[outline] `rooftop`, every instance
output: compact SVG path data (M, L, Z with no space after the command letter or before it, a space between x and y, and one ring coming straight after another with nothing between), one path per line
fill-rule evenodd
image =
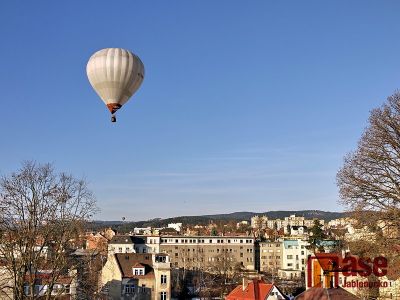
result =
M116 253L115 257L123 277L126 278L134 278L146 276L147 277L154 277L153 263L152 259L152 255L147 253ZM135 275L133 272L133 268L145 268L145 275Z
M110 244L145 244L145 239L142 237L133 236L125 235L115 235L111 240L109 243Z

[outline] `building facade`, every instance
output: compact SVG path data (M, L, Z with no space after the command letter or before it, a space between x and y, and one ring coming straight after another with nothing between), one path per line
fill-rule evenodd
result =
M260 271L272 274L277 274L278 270L282 267L282 241L269 241L265 242L260 242Z
M102 275L101 280L103 288L102 287L103 294L112 299L163 300L167 300L171 299L171 268L168 255L163 253L159 254L139 253L118 253L109 255L108 259L102 270Z
M182 268L193 269L215 264L219 260L223 258L229 259L232 263L236 263L248 270L255 270L255 241L253 237L243 236L161 236L160 251L169 254L173 268Z

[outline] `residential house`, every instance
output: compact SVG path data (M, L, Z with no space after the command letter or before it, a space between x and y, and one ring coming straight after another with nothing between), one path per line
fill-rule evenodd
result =
M112 299L161 300L171 300L171 272L169 256L163 253L159 254L143 253L117 253L109 255L108 259L103 268L101 281L103 286L103 293Z
M279 300L288 299L282 292L278 287L273 284L267 283L262 280L258 279L254 279L250 281L244 279L242 285L239 285L226 296L225 300L248 300L252 299L257 300Z

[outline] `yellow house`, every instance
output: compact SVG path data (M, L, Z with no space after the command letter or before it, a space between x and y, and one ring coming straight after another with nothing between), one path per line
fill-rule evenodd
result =
M102 270L102 274L101 279L103 292L113 299L130 299L134 298L138 300L158 299L167 300L171 300L171 272L169 256L163 253L159 254L141 253L117 253L109 256L107 261Z

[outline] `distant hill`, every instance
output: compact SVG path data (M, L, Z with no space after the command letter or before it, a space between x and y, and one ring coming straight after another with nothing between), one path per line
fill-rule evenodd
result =
M251 217L258 215L264 215L271 219L282 219L291 215L302 216L307 219L318 218L327 221L338 218L344 217L346 213L340 212L334 212L315 210L303 210L299 211L269 211L261 213L251 212L237 212L226 214L205 215L195 216L182 216L163 219L159 218L145 221L130 222L129 223L129 227L149 227L147 226L158 227L167 226L168 223L182 223L186 225L192 225L199 224L203 225L208 224L212 221L214 222L223 221L241 221L245 220L250 221ZM111 227L118 227L128 222L114 221L95 221L91 224L95 227L102 227L106 226Z
M233 220L246 220L250 221L251 217L258 215L260 216L264 215L271 219L282 219L291 215L302 216L308 219L317 218L322 219L328 221L334 219L343 217L346 213L338 212L331 212L316 210L303 210L301 211L269 211L261 213L249 212L236 212L228 214L206 215L202 216L210 219L221 220L226 220L224 219Z

